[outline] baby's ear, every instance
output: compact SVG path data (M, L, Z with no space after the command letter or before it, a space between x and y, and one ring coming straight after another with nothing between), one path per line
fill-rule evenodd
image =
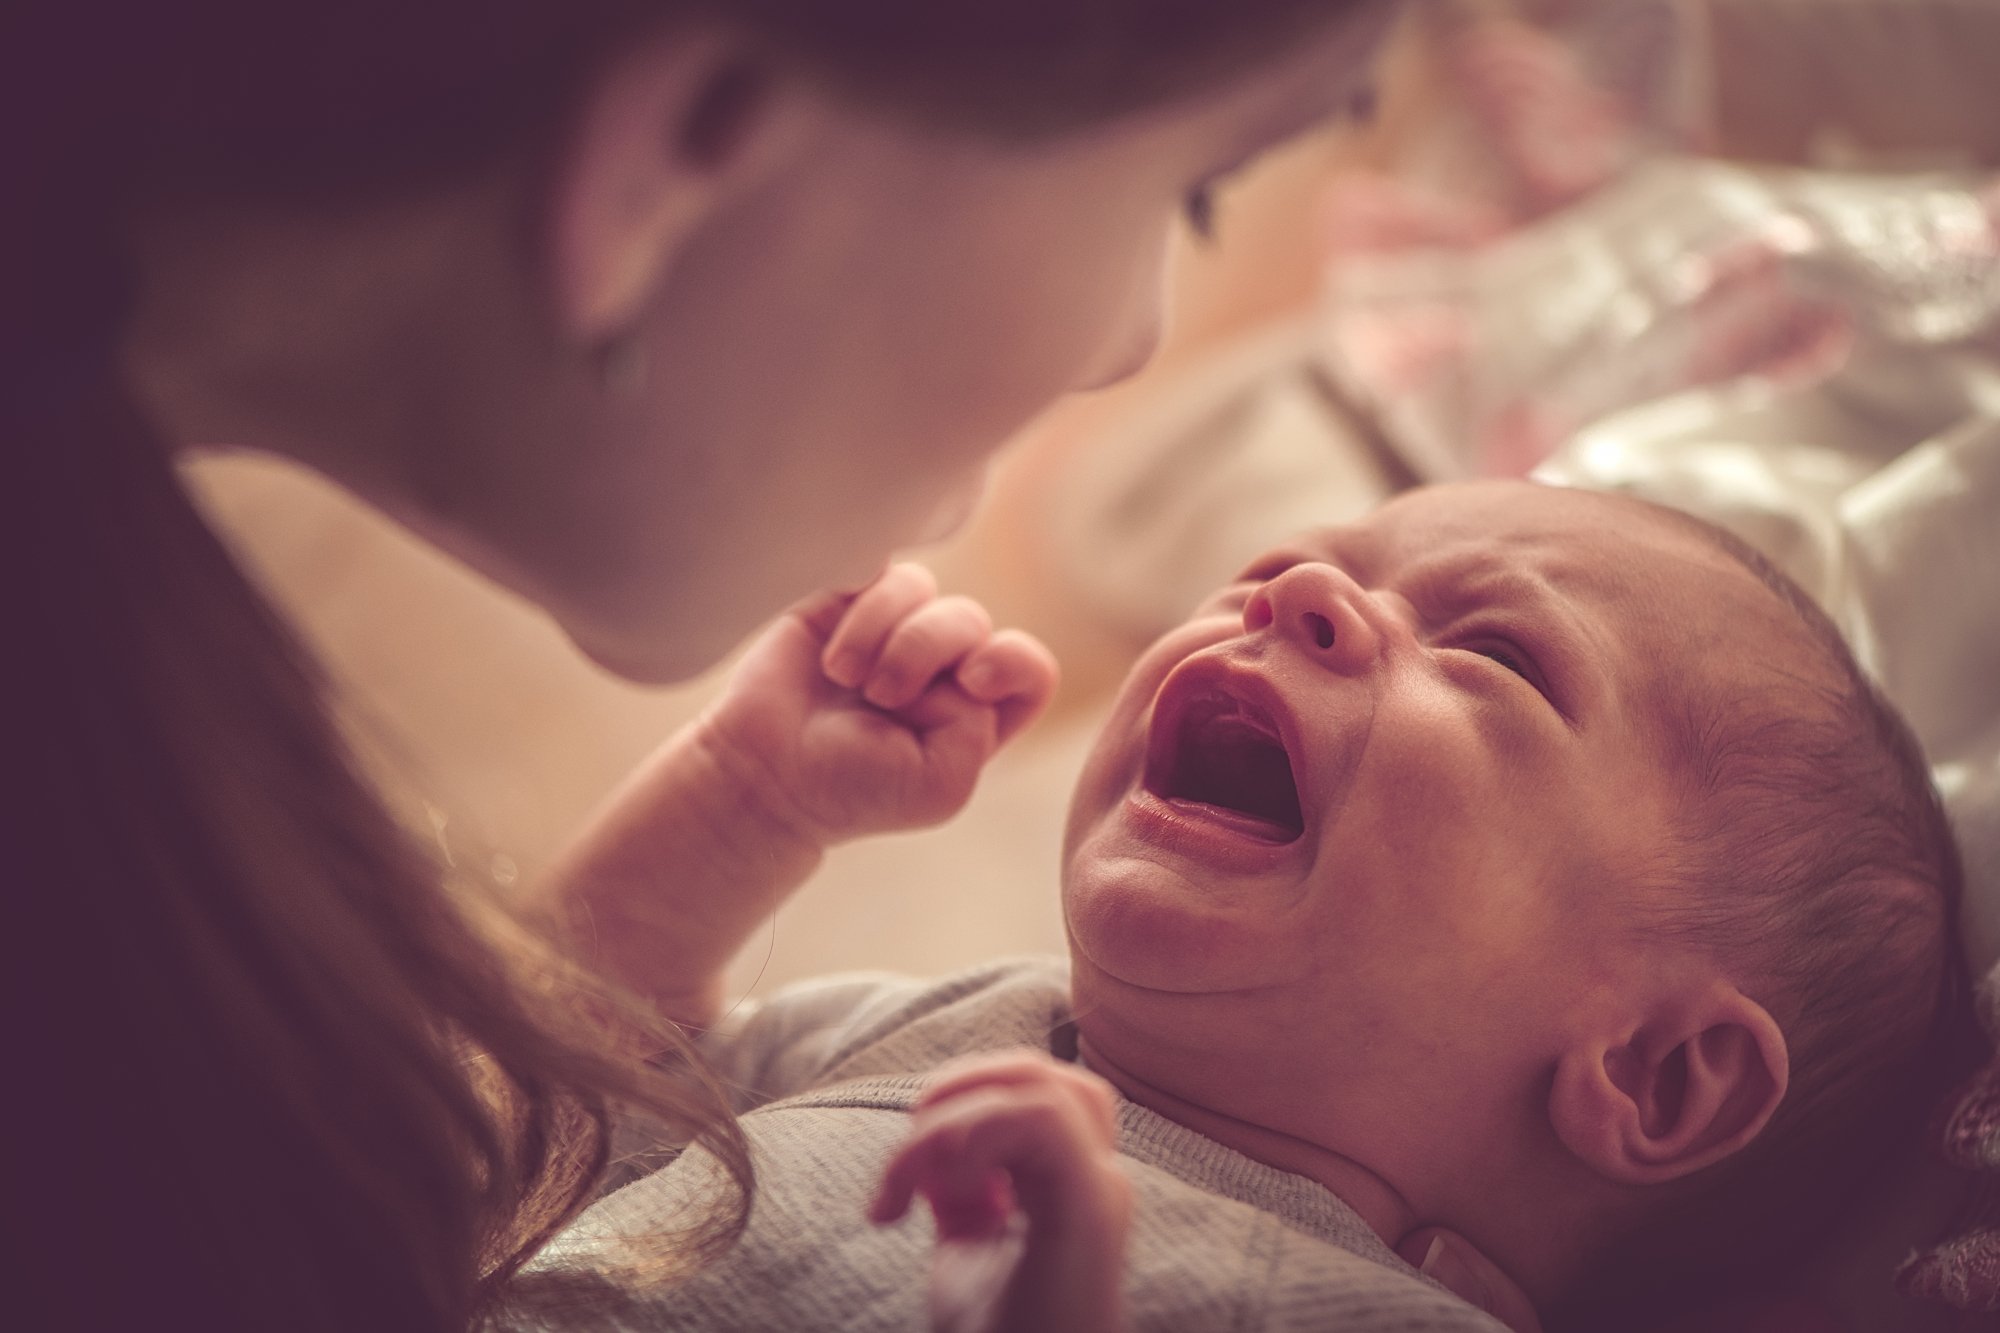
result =
M1779 1105L1788 1084L1789 1058L1782 1032L1765 1008L1725 982L1713 981L1698 993L1679 995L1657 1006L1623 1041L1581 1043L1560 1059L1548 1104L1551 1124L1569 1150L1607 1179L1626 1185L1655 1185L1692 1173L1732 1155L1756 1137Z

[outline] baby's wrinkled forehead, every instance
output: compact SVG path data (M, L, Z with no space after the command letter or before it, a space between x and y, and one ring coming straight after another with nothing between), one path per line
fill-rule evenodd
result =
M1615 496L1521 483L1471 483L1422 488L1403 494L1353 523L1308 530L1277 546L1249 567L1248 574L1300 559L1325 560L1342 568L1365 587L1395 586L1444 570L1493 579L1533 580L1592 601L1658 614L1706 584L1720 598L1763 595L1757 581L1693 523L1677 526L1652 506Z
M1739 688L1750 680L1783 677L1817 654L1815 641L1777 575L1733 539L1699 520L1629 497L1516 482L1483 482L1416 489L1396 498L1355 523L1309 531L1276 548L1246 573L1257 578L1300 559L1329 561L1366 588L1392 591L1440 614L1484 603L1537 617L1607 674L1625 704L1647 709L1669 690L1676 699Z

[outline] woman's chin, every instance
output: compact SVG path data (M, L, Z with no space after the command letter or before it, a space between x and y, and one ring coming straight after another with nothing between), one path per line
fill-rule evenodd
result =
M690 632L678 635L611 634L564 624L563 631L580 654L606 673L637 686L673 686L691 681L727 658L744 636Z

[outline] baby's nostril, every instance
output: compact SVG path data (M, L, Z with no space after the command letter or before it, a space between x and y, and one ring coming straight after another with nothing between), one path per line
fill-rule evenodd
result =
M1335 642L1335 632L1333 624L1325 616L1308 611L1303 618L1317 645L1322 650L1331 648Z

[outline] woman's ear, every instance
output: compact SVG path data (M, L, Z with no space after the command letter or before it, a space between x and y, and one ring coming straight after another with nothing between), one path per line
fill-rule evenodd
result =
M729 193L766 172L804 123L807 91L770 56L747 42L721 33L676 26L661 32L610 63L587 89L549 177L551 191L548 239L552 293L563 334L594 344L614 336L631 323L693 234Z
M1775 1112L1788 1086L1789 1058L1783 1035L1767 1009L1719 980L1695 996L1681 996L1657 1007L1624 1041L1581 1043L1560 1058L1548 1105L1552 1126L1567 1149L1607 1179L1627 1185L1653 1185L1676 1179L1727 1158L1753 1140Z

